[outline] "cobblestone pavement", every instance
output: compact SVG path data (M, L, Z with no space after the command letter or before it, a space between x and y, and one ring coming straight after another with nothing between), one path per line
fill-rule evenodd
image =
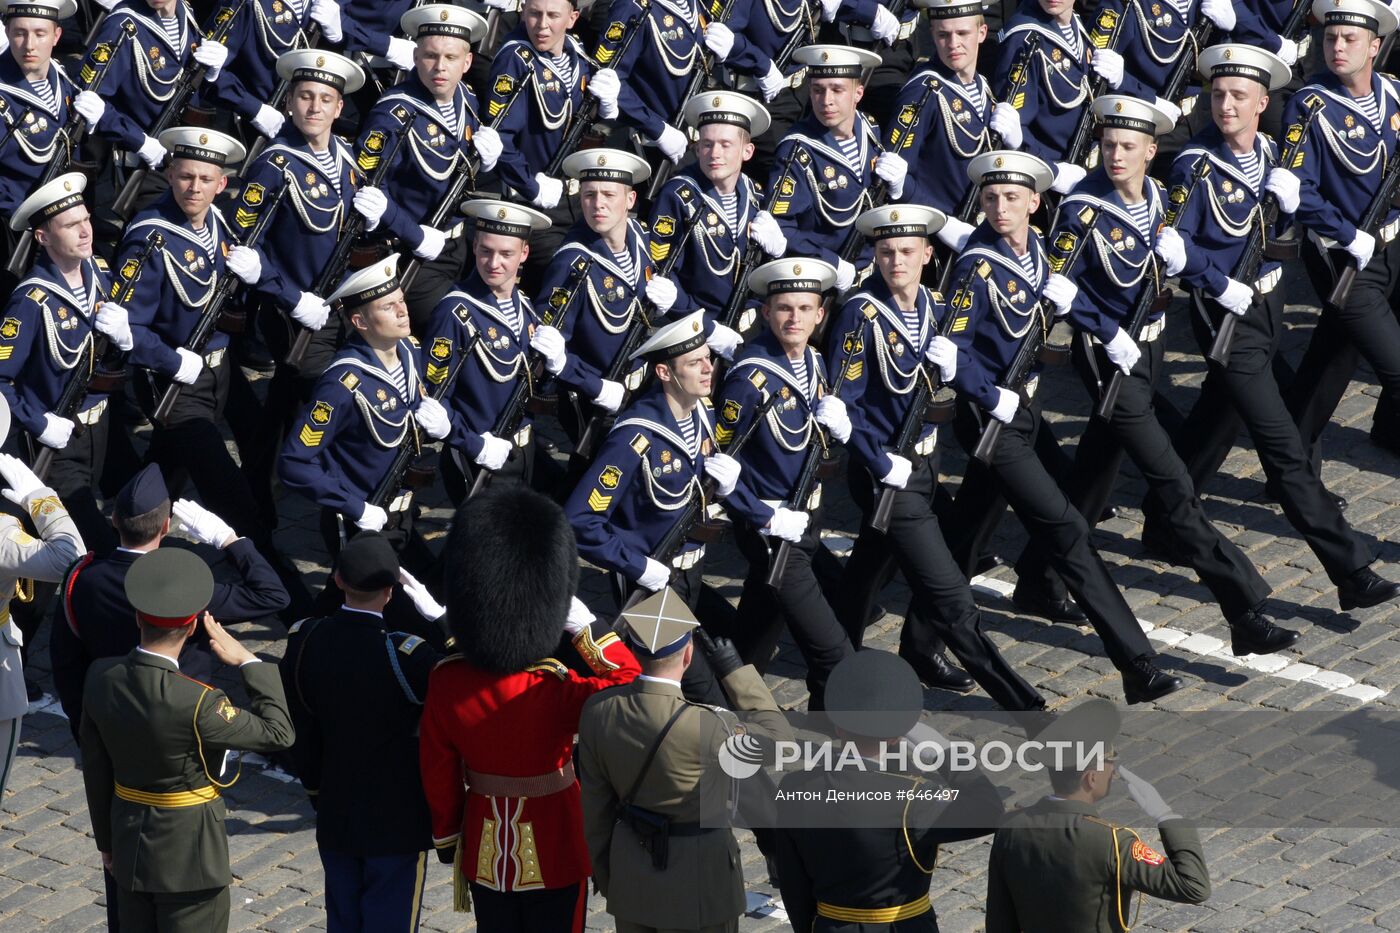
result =
M1120 516L1101 525L1095 538L1129 602L1189 685L1161 705L1174 710L1394 709L1400 702L1400 610L1393 606L1340 615L1334 591L1311 552L1292 534L1278 507L1264 498L1261 467L1249 447L1234 450L1206 502L1208 512L1251 557L1275 589L1271 606L1285 625L1291 615L1305 635L1290 653L1240 662L1230 654L1222 619L1193 573L1143 558L1140 538L1142 482L1128 466L1114 498ZM1143 903L1139 930L1326 931L1400 929L1400 831L1318 829L1212 831L1204 839L1214 887L1210 902L1198 907ZM103 927L102 886L69 725L52 706L41 703L24 720L21 752L0 810L0 930L57 933ZM227 793L233 870L232 929L284 932L324 927L322 880L311 812L298 785L280 773L245 763L242 780ZM1096 637L1073 628L1036 623L1010 613L1008 567L977 586L987 626L1006 655L1056 708L1094 695L1121 702L1121 686ZM1347 394L1326 437L1325 482L1350 500L1347 517L1373 540L1382 562L1400 562L1395 533L1400 523L1400 462L1368 442L1376 389L1363 372ZM988 842L947 846L932 877L933 901L945 933L981 930ZM745 932L788 928L751 837L741 832L751 911L740 923ZM1202 376L1177 302L1168 338L1170 384L1163 390L1184 412ZM1067 366L1044 379L1045 405L1062 438L1074 442L1089 406ZM281 537L282 551L309 557L302 567L317 585L325 571L325 558L310 510L290 503L291 519ZM432 861L422 923L428 930L471 930L471 918L452 913L449 869ZM767 678L782 706L805 703L800 660L789 643ZM858 518L843 489L828 494L833 550L848 549ZM710 581L737 600L743 562L728 544L713 553ZM273 622L238 626L236 633L269 660L281 657L283 631ZM1290 304L1284 353L1296 361L1311 330L1315 309ZM986 697L929 693L930 709L991 709ZM894 649L902 618L890 613L867 637L867 644ZM1018 553L1025 536L1014 519L1003 523L998 551L1009 558ZM31 663L42 686L51 691L43 632ZM907 606L908 591L896 580L882 600L892 611ZM589 929L613 929L599 897L592 898ZM949 446L942 466L955 478L961 475L962 453ZM447 513L437 508L429 517L439 539ZM604 592L596 576L586 584L593 596ZM1299 282L1292 295L1312 297ZM1400 566L1382 568L1394 579Z

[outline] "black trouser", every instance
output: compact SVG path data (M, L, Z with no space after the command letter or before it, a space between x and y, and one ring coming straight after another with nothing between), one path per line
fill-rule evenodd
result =
M1368 361L1381 388L1393 393L1400 389L1400 323L1390 302L1400 271L1400 237L1380 250L1357 276L1344 309L1324 307L1298 370L1287 403L1315 466L1320 466L1320 437L1337 407L1362 357ZM1350 260L1344 249L1320 250L1310 239L1305 246L1305 266L1317 293L1326 299L1338 272Z
M1341 510L1325 489L1280 391L1272 364L1282 333L1283 294L1279 288L1256 300L1238 321L1226 366L1210 362L1202 390L1192 411L1176 436L1175 447L1188 469L1195 489L1200 491L1218 471L1243 425L1248 431L1266 475L1280 490L1279 501L1291 525L1307 542L1335 584L1372 561L1369 550L1344 519ZM1198 292L1193 298L1191 320L1193 333L1203 355L1209 353L1218 323L1226 313L1216 302L1203 302ZM1160 505L1150 493L1144 503L1145 525L1164 520Z
M857 545L847 563L844 589L847 599L838 611L854 648L862 645L865 623L876 594L874 573L887 551L892 552L919 608L908 615L901 632L900 653L925 658L947 646L987 694L1005 710L1039 709L1045 704L1037 691L1014 671L981 628L980 614L966 579L954 563L930 503L936 478L935 455L915 458L909 481L895 495L889 528L883 536L869 525L882 487L865 468L852 465L848 477L853 498L862 511L863 518ZM861 541L874 541L862 549Z
M733 638L737 628L737 611L721 594L703 581L703 556L696 564L686 570L674 569L669 586L691 610L706 632L714 636ZM685 697L693 702L725 706L730 704L698 645L694 651L691 663L682 677L682 687ZM636 589L636 585L614 572L611 576L615 596L620 607L625 604L629 594Z
M806 664L810 711L824 709L824 689L832 668L852 651L850 640L823 593L812 563L824 549L820 540L820 510L815 511L801 540L790 547L781 586L776 590L766 582L779 539L763 537L748 521L735 520L736 545L750 564L739 606L735 641L742 658L763 673L773 653L785 621Z
M470 881L470 890L478 929L484 933L582 933L587 900L586 885L583 881L563 887L511 892L500 892Z
M1264 601L1271 589L1244 554L1207 519L1184 464L1173 448L1167 432L1158 421L1153 405L1154 387L1163 365L1164 339L1139 344L1142 354L1129 376L1123 379L1109 422L1093 416L1078 445L1069 497L1089 523L1101 514L1116 482L1125 452L1132 460L1163 507L1178 552L1211 591L1228 622L1237 618ZM1081 338L1073 343L1074 362L1096 407L1101 379L1105 384L1117 370L1101 344L1094 344L1092 361ZM1041 542L1032 545L1042 573L1048 573L1049 556ZM1027 573L1033 564L1022 564Z
M1041 464L1031 441L1041 419L1039 404L1033 400L1019 408L1011 422L1004 425L988 466L994 480L1035 543L1047 549L1052 567L1059 574L1103 642L1107 655L1121 673L1138 656L1155 654L1102 559L1090 543L1090 526ZM974 405L960 398L955 423L956 436L969 452L975 448L987 417Z
M439 256L433 260L422 262L411 285L406 291L405 296L409 311L412 333L421 340L424 336L435 307L444 295L456 286L463 276L463 270L470 257L471 250L467 235L463 233L446 241ZM413 258L412 250L405 250L399 268L403 270Z

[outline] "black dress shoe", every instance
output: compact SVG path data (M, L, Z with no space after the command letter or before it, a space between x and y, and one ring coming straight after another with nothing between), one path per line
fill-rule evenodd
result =
M1344 512L1347 508L1349 504L1347 499L1341 495L1328 490L1328 494L1333 500L1337 506L1338 510Z
M954 665L942 651L925 656L917 656L901 649L898 655L909 663L919 678L926 686L962 694L970 693L976 686L974 679L966 672Z
M1026 589L1018 585L1013 592L1012 600L1014 605L1023 612L1057 623L1080 625L1089 623L1088 617L1070 598L1056 599L1045 594Z
M1230 622L1232 652L1236 657L1252 654L1268 654L1277 652L1293 645L1300 636L1298 632L1278 626L1257 610L1251 610Z
M1391 582L1381 577L1369 567L1364 567L1351 574L1338 588L1338 595L1340 606L1343 611L1359 608L1369 608L1400 597L1400 583Z
M1111 520L1118 517L1118 512L1115 506L1107 506L1100 514L1097 520L1096 524Z
M1392 453L1400 454L1400 430L1388 428L1377 421L1373 426L1370 436L1371 442L1377 446Z
M865 627L868 628L880 621L887 613L887 609L882 604L876 603L871 605L870 613L865 622Z
M974 568L974 576L988 573L1000 567L1005 566L1006 561L996 554L988 554L980 558Z
M1162 670L1156 666L1148 655L1142 655L1132 661L1128 670L1122 673L1125 697L1128 704L1136 704L1155 701L1180 689L1185 685L1181 679Z

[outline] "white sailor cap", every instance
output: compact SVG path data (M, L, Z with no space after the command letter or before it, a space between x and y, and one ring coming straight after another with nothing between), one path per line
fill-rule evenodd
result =
M1288 84L1292 76L1292 68L1278 56L1261 48L1242 44L1219 44L1210 47L1201 52L1198 58L1198 66L1201 76L1207 80L1225 76L1238 76L1248 78L1263 84L1272 92Z
M1312 16L1322 23L1324 27L1332 25L1350 25L1365 28L1379 36L1385 36L1395 30L1400 23L1395 12L1386 3L1375 0L1314 0L1311 9Z
M1175 121L1166 111L1154 104L1133 96L1114 94L1106 94L1094 99L1092 106L1094 116L1105 129L1113 128L1134 130L1154 137L1168 133L1175 125Z
M703 311L695 311L678 320L661 326L632 354L632 359L643 358L651 363L662 362L689 352L706 344Z
M278 56L276 67L279 78L292 82L309 81L333 87L343 94L354 93L365 84L363 68L349 58L331 51L316 49L298 49Z
M517 237L527 242L532 232L548 229L552 222L548 216L532 208L492 198L473 199L462 206L462 211L475 219L475 228L478 233L493 233Z
M1005 184L1015 184L1025 186L1037 192L1048 190L1054 179L1054 172L1046 162L1031 154L1008 150L995 150L976 157L968 164L968 175L973 182L980 185Z
M875 240L898 237L926 237L937 233L945 225L947 218L943 212L935 208L914 204L897 204L878 207L865 211L856 220L856 228L868 238Z
M75 0L4 0L0 15L6 21L12 18L37 18L58 21L70 18L75 14L77 7Z
M711 124L721 124L738 126L756 137L764 133L771 124L770 112L758 102L744 95L727 91L711 91L693 96L686 104L684 110L684 120L696 129Z
M226 168L234 167L244 159L246 150L240 142L229 135L210 129L195 127L174 127L161 133L158 140L169 151L172 159L190 159L209 163Z
M32 225L36 227L53 217L83 202L83 193L87 184L86 176L78 172L71 172L60 176L42 186L22 201L8 222L12 230L21 231Z
M340 302L346 309L352 309L366 304L392 292L399 288L398 270L399 254L395 253L355 272L345 278L341 284L327 299L328 303Z
M948 19L979 15L983 15L984 10L981 0L912 0L911 5L917 8L927 11L930 19Z
M645 160L631 153L615 149L595 148L573 153L564 160L562 167L566 175L579 181L608 181L634 186L646 181L651 175L650 165Z
M849 46L830 44L815 44L796 50L792 59L808 67L808 79L837 78L852 78L861 80L881 64L881 59L879 55L865 50Z
M748 278L748 286L754 293L765 296L787 293L821 293L835 287L837 273L833 266L822 260L807 258L785 258L768 262L755 269Z
M414 40L429 36L438 35L460 38L474 44L483 37L487 29L486 20L477 13L463 7L445 3L429 3L405 12L400 19L400 27L405 35Z

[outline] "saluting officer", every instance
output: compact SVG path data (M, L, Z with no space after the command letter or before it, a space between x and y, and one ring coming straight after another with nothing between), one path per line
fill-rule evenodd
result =
M377 171L401 134L408 133L382 186L361 188L354 197L354 208L366 218L368 230L383 226L424 262L407 295L415 329L421 330L441 296L459 279L468 250L462 221L449 218L446 230L425 225L446 195L464 160L480 159L480 171L491 172L501 154L500 138L479 116L477 99L463 79L472 61L471 43L479 41L486 29L485 19L468 9L434 2L403 13L402 30L416 41L413 73L381 98L364 120L356 146L356 165L367 174Z
M1043 301L1053 301L1057 312L1068 310L1073 285L1051 273L1046 250L1029 225L1030 214L1040 206L1040 193L1052 185L1052 171L1041 159L1025 153L995 151L975 158L968 169L981 191L980 203L985 216L956 263L953 281L970 283L951 298L949 312L956 315L951 330L958 361L953 381L958 391L957 434L965 449L973 450L989 417L1005 425L987 466L999 489L1052 564L1103 641L1108 656L1122 676L1128 703L1152 701L1183 687L1182 681L1153 664L1155 653L1097 551L1091 546L1089 526L1035 455L1034 438L1042 418L1035 396L1039 375L1034 369L1025 385L1012 389L1003 386L1012 362L1034 328L1048 329ZM1048 616L1062 615L1059 595L1030 590L1016 599L1020 608Z
M837 268L836 292L843 293L854 284L858 272L868 263L868 249L848 259L839 254L853 233L856 218L873 205L871 190L878 180L887 186L891 200L902 197L908 166L903 158L881 147L879 127L856 107L864 97L864 75L879 63L879 56L860 49L835 45L814 45L798 50L793 58L807 66L812 114L794 125L775 153L769 189L776 192L773 211L792 255L817 257Z
M1282 267L1265 260L1253 284L1233 279L1251 229L1259 223L1259 203L1266 194L1275 195L1281 208L1280 225L1286 225L1300 205L1299 186L1288 167L1279 165L1276 144L1259 132L1260 115L1268 105L1269 92L1287 85L1291 72L1282 60L1250 45L1230 44L1211 47L1200 56L1200 71L1208 81L1214 124L1195 137L1177 158L1170 175L1174 188L1186 185L1203 159L1211 166L1175 223L1186 243L1188 260L1180 280L1192 290L1191 330L1204 356L1227 314L1236 315L1235 334L1224 366L1211 362L1197 401L1174 440L1199 495L1214 476L1245 427L1270 484L1280 489L1279 502L1288 521L1311 548L1338 591L1342 609L1371 606L1400 596L1400 585L1383 580L1371 568L1370 545L1349 526L1334 496L1324 487L1286 405L1272 367L1283 332ZM1166 540L1162 505L1150 494L1144 502L1144 543ZM1274 238L1282 231L1269 230L1265 237Z
M241 750L265 754L290 748L295 737L275 665L266 664L233 639L206 610L214 586L211 571L197 556L179 549L160 549L133 563L125 587L140 628L141 644L124 657L98 662L87 675L81 733L84 782L95 840L105 868L115 879L121 928L131 930L220 932L228 927L230 873L222 791L235 784L240 771L226 767L226 752ZM180 674L176 658L197 625L204 627L216 658L239 670L252 704L240 709L220 690Z
M848 445L851 494L863 513L862 527L842 581L850 581L840 615L853 644L859 649L887 551L892 550L920 611L910 612L900 636L900 654L929 686L966 694L978 684L1005 710L1043 709L1044 702L1037 691L1014 671L981 628L979 612L966 580L952 558L931 503L937 480L937 428L922 424L912 452L894 449L920 381L950 381L959 364L952 342L935 331L939 324L938 297L919 282L933 251L928 239L943 223L942 213L920 205L898 205L865 212L856 227L874 242L877 275L845 301L829 328L828 342L831 371L845 375L835 390L854 415ZM869 525L885 486L896 490L889 528L883 535ZM951 665L943 651L949 646L971 675Z

